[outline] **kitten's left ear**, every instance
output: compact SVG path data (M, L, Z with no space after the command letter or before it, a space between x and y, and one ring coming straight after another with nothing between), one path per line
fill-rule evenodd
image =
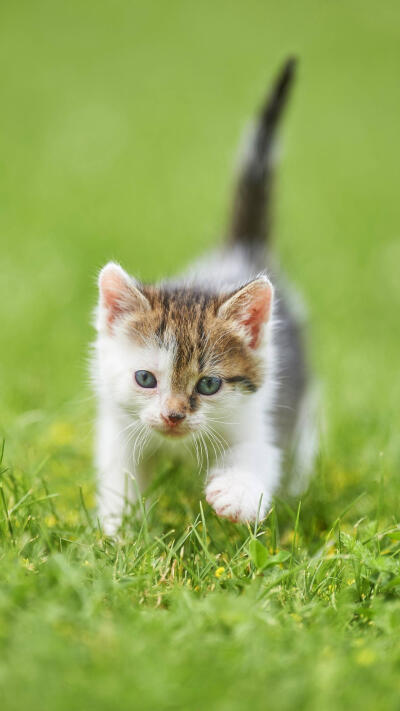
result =
M270 319L273 294L273 289L272 285L266 276L261 276L241 288L227 299L220 307L218 313L218 317L226 319L233 320L244 334L249 346L253 349L257 349L262 340L263 329Z

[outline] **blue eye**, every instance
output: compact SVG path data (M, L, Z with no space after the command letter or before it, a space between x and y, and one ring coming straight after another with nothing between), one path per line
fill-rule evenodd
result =
M135 372L135 379L138 385L144 388L155 388L157 384L157 381L155 377L151 372L144 370L140 370Z
M203 395L209 396L215 394L221 387L222 383L222 379L216 376L205 376L200 379L197 384L196 387L197 392Z

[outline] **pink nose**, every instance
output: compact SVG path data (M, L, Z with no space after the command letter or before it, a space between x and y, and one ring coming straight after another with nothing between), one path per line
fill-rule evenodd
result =
M165 423L172 427L176 426L180 422L185 419L185 415L186 414L172 411L167 414L168 415L161 414L161 416Z

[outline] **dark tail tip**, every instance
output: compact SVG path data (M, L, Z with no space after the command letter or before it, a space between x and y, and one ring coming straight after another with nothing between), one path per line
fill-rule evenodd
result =
M286 62L276 80L272 90L268 97L266 102L261 112L260 119L260 128L261 132L272 137L270 132L274 130L277 124L286 103L289 93L290 88L294 79L297 63L296 57L290 57Z
M272 149L275 141L276 131L289 95L296 71L297 61L296 57L290 57L286 61L276 79L265 103L262 107L243 163L240 172L234 200L233 213L229 233L230 241L235 243L252 244L264 241L268 238L270 225L270 196L273 173L272 160Z

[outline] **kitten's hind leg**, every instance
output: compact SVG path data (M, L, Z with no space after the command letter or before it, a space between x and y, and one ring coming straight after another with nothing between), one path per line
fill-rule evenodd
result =
M314 469L323 427L323 419L321 422L321 396L319 387L315 384L308 388L303 398L299 409L294 437L292 457L292 464L287 487L288 493L293 496L299 496L304 493L307 488Z

